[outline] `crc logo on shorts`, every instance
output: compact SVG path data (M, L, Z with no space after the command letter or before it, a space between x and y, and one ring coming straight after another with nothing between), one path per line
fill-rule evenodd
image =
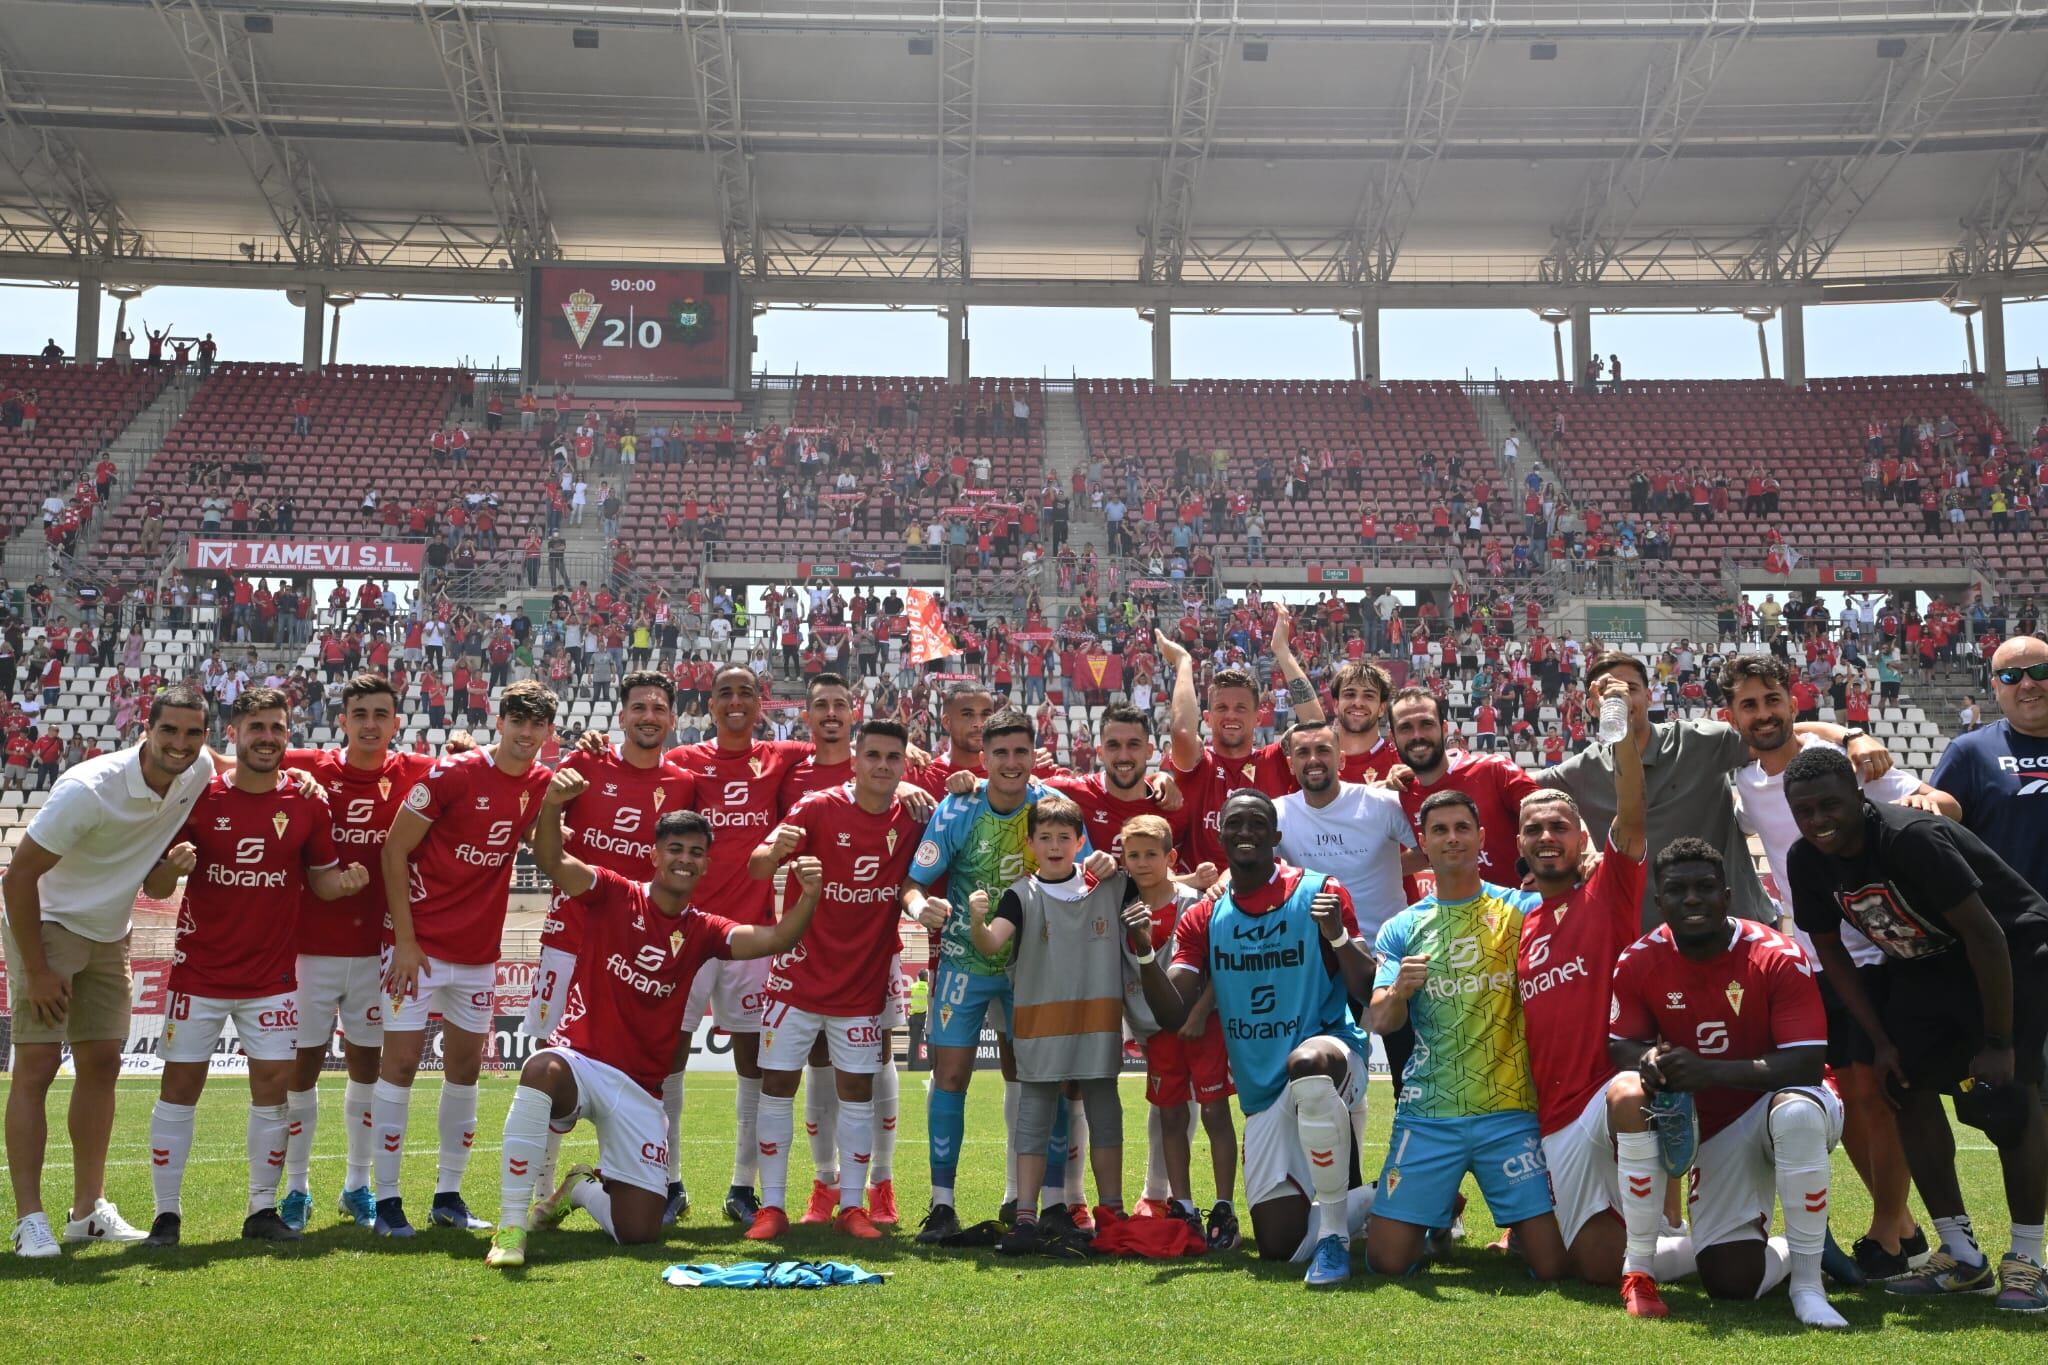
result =
M408 808L417 812L425 811L431 803L431 795L425 782L414 784L405 799L405 804Z
M278 1008L259 1012L257 1019L258 1027L267 1031L297 1030L300 1015L294 1003Z
M664 1143L654 1142L647 1142L642 1144L640 1155L648 1165L666 1168L668 1161L668 1149Z
M1528 1150L1517 1153L1507 1158L1502 1164L1503 1174L1512 1180L1526 1179L1541 1174L1545 1171L1545 1165L1540 1147L1533 1146Z

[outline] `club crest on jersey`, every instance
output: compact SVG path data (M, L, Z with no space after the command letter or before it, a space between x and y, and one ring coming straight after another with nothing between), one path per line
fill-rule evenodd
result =
M389 778L383 778L378 781L377 786L380 799L388 799L393 784Z
M666 799L666 786L657 785L652 794L652 804L658 815Z
M753 776L757 778L761 777L765 771L766 761L758 756L749 759L748 765Z
M519 797L519 810L522 817L526 812L530 802L530 794L522 792Z
M1725 994L1733 1011L1739 1014L1745 991L1739 982L1732 981L1726 987Z
M1256 763L1247 763L1242 766L1241 773L1247 783L1251 783L1255 781L1256 773Z
M1482 919L1485 928L1489 931L1497 930L1499 923L1499 913L1494 910L1488 910L1483 914Z
M669 940L671 957L679 954L685 936L681 930L676 930L671 933Z
M290 816L282 811L274 812L272 822L278 838L283 837L290 823Z
M892 855L899 838L899 832L892 828L885 833L885 846L888 853Z

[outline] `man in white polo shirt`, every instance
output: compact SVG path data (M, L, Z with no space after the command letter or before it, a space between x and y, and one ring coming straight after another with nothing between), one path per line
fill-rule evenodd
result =
M131 1241L143 1238L104 1197L105 1160L114 1117L116 1084L130 1020L129 936L135 897L216 771L206 748L210 720L205 695L182 683L156 695L141 745L85 762L63 773L31 824L4 877L5 951L13 998L14 1070L6 1110L6 1149L17 1214L12 1246L23 1257L56 1257L60 1247L43 1210L40 1183L47 1139L46 1096L68 1041L76 1075L70 1102L74 1194L64 1241Z

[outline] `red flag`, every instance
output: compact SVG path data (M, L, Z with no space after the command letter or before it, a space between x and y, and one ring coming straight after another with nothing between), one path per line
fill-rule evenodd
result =
M913 664L924 664L949 657L959 652L957 646L945 629L939 607L928 591L913 587L906 589L906 602L910 631L910 656Z

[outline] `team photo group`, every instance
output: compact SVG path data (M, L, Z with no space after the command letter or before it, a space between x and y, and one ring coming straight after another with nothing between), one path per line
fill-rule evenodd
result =
M1293 721L1259 744L1262 672L1199 669L1181 643L1156 637L1167 720L1116 699L1100 714L1097 772L1060 769L1004 693L957 681L935 703L944 742L927 754L898 719L865 718L843 676L812 672L800 707L808 742L759 739L765 680L741 663L710 680L711 739L676 747L677 683L657 670L621 677L613 733L556 742L557 697L537 680L503 688L490 744L405 751L399 694L374 672L346 681L336 748L295 748L286 695L256 686L235 697L220 750L206 694L175 684L153 697L141 743L66 770L35 814L3 880L13 1056L5 1132L18 1257L61 1258L67 1243L132 1242L137 1265L178 1245L202 1095L243 1081L213 1065L229 1024L247 1063L245 1240L290 1244L337 1212L370 1246L432 1226L476 1233L477 1274L546 1262L555 1231L580 1211L620 1245L657 1243L693 1215L728 1218L772 1262L795 1224L828 1224L850 1256L895 1236L927 1255L1238 1257L1297 1264L1309 1289L1415 1276L1449 1255L1513 1257L1534 1281L1601 1285L1634 1318L1666 1317L1662 1286L1689 1279L1713 1299L1777 1299L1808 1328L1846 1327L1829 1295L1981 1296L2015 1314L2047 1311L2048 1136L2041 1095L2048 1006L2048 823L2031 816L2048 738L2048 642L2015 634L1989 660L1997 718L1954 741L1924 781L1859 729L1798 719L1784 659L1738 651L1719 663L1724 720L1654 719L1651 669L1625 651L1585 662L1599 734L1539 771L1461 746L1444 697L1354 657L1318 688L1295 660L1281 607L1269 651ZM132 997L126 941L139 894L172 900L183 890L146 1156L153 1217L132 1226L105 1188ZM514 866L524 847L551 889L524 1032L532 1038L499 1134L477 1132ZM683 1178L691 1068L714 1028L729 1036L736 1099L730 1182L699 1200ZM1004 1199L974 1208L998 1158L966 1135L973 1086L1002 1088ZM923 1106L927 1170L898 1181L896 1139L906 1103ZM433 1136L410 1131L412 1089L424 1062L441 1072ZM346 1173L324 1191L311 1178L317 1133L346 1132ZM1963 1185L1957 1132L1994 1150L2002 1184ZM1468 1176L1502 1238L1461 1253ZM1836 1149L1861 1187L1854 1225L1835 1215ZM2004 1204L2010 1246L1975 1236L1969 1207ZM472 1148L497 1154L496 1203L468 1182ZM1393 1116L1384 1152L1367 1139L1368 1093ZM598 1159L565 1161L563 1139L587 1121ZM930 1060L905 1089L898 1045L913 1036ZM1144 1142L1145 1187L1125 1190L1125 1145ZM1142 1124L1118 1085L1143 1056ZM338 1029L345 1083L320 1087ZM791 1171L801 1122L811 1167ZM1001 1061L977 1074L988 1030Z

